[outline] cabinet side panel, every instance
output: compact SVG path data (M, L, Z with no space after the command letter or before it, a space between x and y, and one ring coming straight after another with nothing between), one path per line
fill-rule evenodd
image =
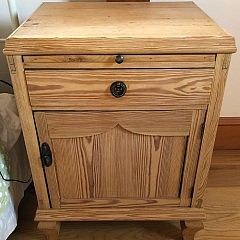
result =
M20 120L25 142L29 160L33 179L38 201L39 208L49 208L50 206L49 201L45 179L41 162L37 136L32 111L30 104L25 78L23 66L21 56L8 56L8 62L11 74L12 83L19 113ZM14 65L15 67L15 71L10 67Z
M208 174L211 162L212 156L215 140L218 124L221 107L224 92L225 84L227 77L231 55L227 54L218 54L216 60L215 75L213 83L212 90L210 97L210 102L207 113L206 118L205 126L201 148L196 178L192 203L192 207L201 207L202 203L203 196L207 183Z

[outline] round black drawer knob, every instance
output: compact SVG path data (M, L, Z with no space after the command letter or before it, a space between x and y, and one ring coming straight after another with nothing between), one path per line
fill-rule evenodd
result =
M115 62L118 64L120 64L124 61L124 57L121 55L117 55L115 58Z
M113 82L110 87L111 94L115 97L118 98L124 96L127 90L127 87L124 82L120 81L115 81L117 82Z

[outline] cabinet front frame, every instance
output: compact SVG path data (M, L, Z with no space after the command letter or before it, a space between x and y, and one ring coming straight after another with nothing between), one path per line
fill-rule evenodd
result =
M33 117L33 109L30 103L29 98L24 71L24 68L21 55L10 56L10 54L7 58L18 109L22 128L27 150L38 201L38 208L36 220L41 221L81 220L82 219L73 212L67 211L61 211L56 209L56 211L51 211L51 207L48 195L47 187L45 182L45 178L40 159L40 155L37 137L35 130L35 123ZM191 220L204 218L203 212L200 211L204 190L206 188L207 178L210 166L213 147L213 139L215 138L219 114L222 101L225 83L229 67L231 54L217 54L214 78L214 82L210 98L210 103L207 110L205 126L203 134L203 141L201 147L200 156L197 169L196 179L194 187L194 193L191 208L187 208L183 207L175 209L171 207L168 208L168 215L160 214L154 218L159 220L180 219ZM150 217L149 219L154 219Z

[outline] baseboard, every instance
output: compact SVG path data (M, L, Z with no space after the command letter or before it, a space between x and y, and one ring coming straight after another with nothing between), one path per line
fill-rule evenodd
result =
M215 145L215 149L232 149L240 150L240 117L223 117L221 118L220 118Z
M148 2L151 0L107 0L107 2Z

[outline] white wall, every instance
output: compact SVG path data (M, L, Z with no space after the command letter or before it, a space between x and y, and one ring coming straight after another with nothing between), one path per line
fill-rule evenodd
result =
M240 117L240 15L239 17L240 9L240 0L194 0L194 2L200 6L204 11L230 33L235 36L236 41L238 49L238 53L234 54L232 58L232 62L230 68L229 75L226 87L221 116L234 116ZM10 20L7 7L7 0L0 0L0 38L4 38L11 33L11 27ZM27 18L41 3L41 0L16 0L19 13L19 17L21 22ZM6 64L5 59L2 53L0 55L0 79L10 80ZM53 1L57 2L60 1L65 2L69 0L44 0L47 1ZM173 1L182 1L180 0L150 0L153 1ZM2 51L3 43L0 43L0 51ZM76 1L78 0L71 0Z
M192 0L200 7L213 19L222 27L228 32L232 34L235 38L238 50L238 52L233 55L226 87L221 114L221 116L227 116L240 117L240 1L238 0ZM181 0L150 0L153 2L175 2Z
M104 0L43 0L45 1L39 0L15 0L17 6L19 17L20 23L21 23L32 14L37 7L43 2L80 2L89 1L87 2L94 1L106 1ZM7 0L0 0L0 39L6 38L12 31L11 22L9 14ZM2 51L4 47L4 43L0 41L0 79L10 82L10 76L8 70L6 59L2 52ZM11 91L11 89L5 85L0 83L0 93L3 92L7 92Z
M11 31L11 26L9 14L7 10L7 1L3 0L5 1L0 0L0 39L5 38ZM2 50L4 46L4 42L0 42L0 79L9 80L9 75L6 62L5 57L2 53ZM0 84L0 91L1 93L1 88L5 88L2 90L9 90L9 88L2 84Z

